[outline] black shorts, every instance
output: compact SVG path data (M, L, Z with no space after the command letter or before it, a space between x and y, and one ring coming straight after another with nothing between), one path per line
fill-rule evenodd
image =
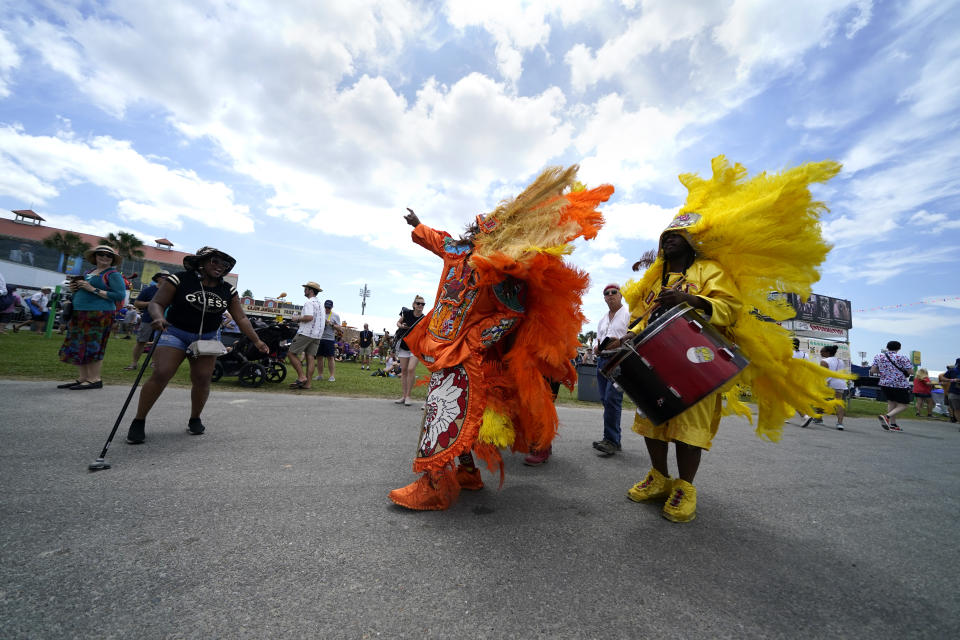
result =
M899 388L880 386L887 400L902 404L908 404L911 402L909 389L905 388Z
M336 354L336 343L332 340L320 340L317 355L320 357L334 357Z

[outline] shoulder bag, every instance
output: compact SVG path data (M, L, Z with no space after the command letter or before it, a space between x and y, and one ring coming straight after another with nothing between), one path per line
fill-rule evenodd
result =
M186 352L191 357L196 358L202 356L219 356L227 353L227 349L219 339L207 340L201 339L195 341L188 346ZM200 286L203 297L199 335L203 336L203 323L206 307L207 297L201 281ZM200 275L197 279L200 280Z
M906 371L905 371L898 365L896 363L891 357L890 359L889 353L885 352L884 353L885 356L891 364L907 378L911 375Z

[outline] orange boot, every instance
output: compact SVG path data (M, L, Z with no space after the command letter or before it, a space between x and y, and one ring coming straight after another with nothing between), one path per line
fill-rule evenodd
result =
M474 491L483 489L484 486L481 474L478 468L460 464L457 468L456 473L456 479L460 487L460 489Z
M449 469L443 469L438 471L427 471L416 481L405 487L391 491L389 495L390 500L403 507L414 510L444 510L453 505L459 495L460 487L453 471Z

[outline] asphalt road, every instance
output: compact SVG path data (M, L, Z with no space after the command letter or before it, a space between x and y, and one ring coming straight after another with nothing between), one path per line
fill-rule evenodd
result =
M146 445L125 445L126 419L108 456L113 469L89 473L129 388L84 392L57 391L52 383L0 381L0 482L0 636L12 638L960 638L957 542L960 438L955 424L902 420L903 434L883 432L875 419L850 419L846 432L788 424L778 445L758 440L745 420L727 418L698 475L699 518L684 526L661 519L658 506L632 504L624 494L649 468L641 437L629 431L630 416L625 414L624 450L612 459L598 458L589 443L600 436L600 409L560 408L561 432L547 466L526 468L518 455L507 455L504 487L486 473L487 489L467 493L447 512L411 513L389 503L386 492L415 479L409 467L422 412L381 400L214 391L205 413L206 435L186 434L188 390L168 389L148 420Z

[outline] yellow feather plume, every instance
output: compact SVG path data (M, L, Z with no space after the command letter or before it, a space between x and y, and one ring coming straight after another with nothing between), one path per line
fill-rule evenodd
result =
M507 415L499 413L490 408L486 408L483 415L483 420L479 430L478 440L485 443L491 444L499 448L507 448L513 445L515 438L515 432L511 420Z

